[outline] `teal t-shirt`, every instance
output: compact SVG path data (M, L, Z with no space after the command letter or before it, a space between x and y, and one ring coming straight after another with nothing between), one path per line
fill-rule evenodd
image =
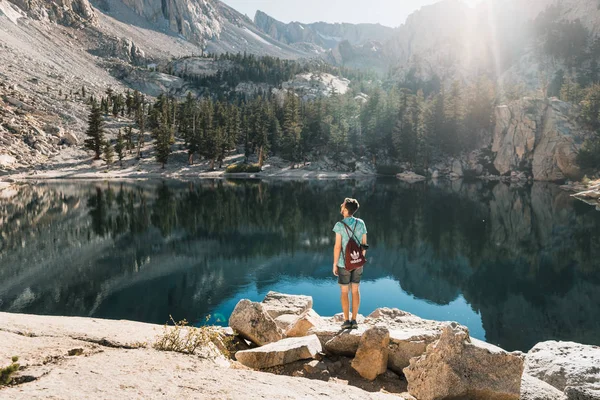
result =
M343 221L350 229L349 233L346 228L342 222L337 222L334 227L333 230L336 234L340 234L342 238L342 251L338 263L338 267L345 268L345 259L344 261L345 250L349 240L349 235L354 229L354 237L359 244L362 243L362 239L363 235L367 234L367 229L364 221L358 218L350 217L343 219Z

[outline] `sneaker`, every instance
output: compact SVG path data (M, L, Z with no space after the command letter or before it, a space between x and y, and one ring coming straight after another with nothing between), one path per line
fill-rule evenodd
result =
M352 324L351 321L347 320L342 324L341 328L344 329L350 329L352 328Z
M351 323L351 329L358 329L358 324L356 320L352 320Z

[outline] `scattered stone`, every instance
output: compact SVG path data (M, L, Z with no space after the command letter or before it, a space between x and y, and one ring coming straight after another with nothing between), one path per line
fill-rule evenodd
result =
M63 141L69 145L72 146L77 146L79 143L79 141L77 137L71 132L65 132L63 136Z
M600 399L600 347L580 344L572 342L547 341L539 343L530 350L526 357L525 372L537 378L566 393L569 399Z
M322 361L317 360L313 360L304 365L303 369L306 373L311 374L320 374L324 371L328 371L327 365Z
M236 353L237 360L246 366L256 369L267 368L286 364L300 360L307 359L314 359L318 353L322 351L321 343L315 335L299 338L288 338L255 349L240 351Z
M351 364L352 368L358 372L364 378L370 380L374 380L378 375L382 374L387 370L390 336L388 328L381 326L376 326L366 330L362 336L357 350L356 355Z
M239 333L242 337L249 340L258 345L263 345L281 340L284 336L283 332L277 325L273 319L263 308L262 303L258 303L243 299L238 303L233 311L229 320L229 326Z
M410 361L410 366L404 369L404 373L407 379L409 393L420 400L432 400L448 398L467 398L475 400L500 400L519 399L524 359L523 355L519 353L510 353L490 345L482 346L472 343L469 336L468 329L457 324L453 323L445 328L439 340L435 343L428 346L425 354Z
M84 350L83 348L75 348L68 351L68 356L79 356L83 354Z

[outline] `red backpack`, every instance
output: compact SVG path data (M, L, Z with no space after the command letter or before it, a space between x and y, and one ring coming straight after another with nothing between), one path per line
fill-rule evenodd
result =
M346 229L349 239L345 251L345 269L348 271L352 271L359 268L363 267L367 261L363 253L362 249L358 240L356 240L354 233L358 223L358 221L355 222L354 230L350 230L349 226L344 222L342 221Z

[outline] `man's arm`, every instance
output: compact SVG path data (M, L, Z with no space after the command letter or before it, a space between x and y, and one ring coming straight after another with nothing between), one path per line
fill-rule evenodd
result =
M363 234L361 243L363 244L367 244L368 243L367 240L367 234ZM363 256L365 256L367 251L368 250L363 250Z
M338 263L342 248L342 239L341 235L342 234L336 233L336 239L334 247L333 264L333 274L338 277Z

